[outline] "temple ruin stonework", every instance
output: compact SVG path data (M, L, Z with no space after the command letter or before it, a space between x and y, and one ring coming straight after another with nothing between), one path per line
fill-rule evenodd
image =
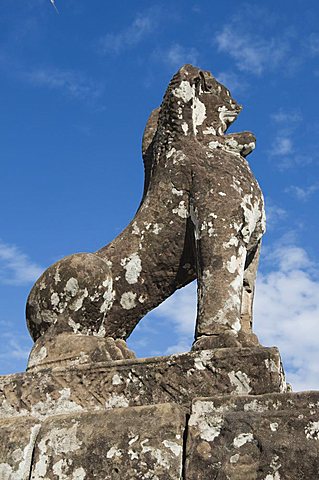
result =
M35 343L30 355L26 372L0 377L0 480L138 480L314 480L319 478L319 392L291 392L286 383L278 349L261 346L252 330L254 290L262 236L265 230L263 195L245 157L255 148L255 137L248 132L226 134L227 129L242 109L227 90L208 72L187 64L172 77L160 107L152 112L145 128L142 146L145 175L143 198L134 218L118 237L96 252L72 254L49 267L32 287L27 303L27 325ZM137 359L125 342L142 317L177 290L196 279L198 284L198 305L193 347L190 352L164 357Z

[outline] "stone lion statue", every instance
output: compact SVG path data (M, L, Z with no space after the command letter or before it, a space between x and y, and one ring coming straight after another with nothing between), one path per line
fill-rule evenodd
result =
M143 198L135 216L130 223L112 242L93 253L78 253L64 258L48 268L33 286L27 302L27 325L34 340L41 339L40 345L45 345L45 339L63 334L100 338L114 339L114 345L126 356L125 341L143 316L180 288L197 278L198 286L198 303L194 349L234 346L244 346L259 343L252 332L252 305L261 238L265 230L264 202L261 190L245 158L255 148L255 137L249 132L226 134L227 127L235 120L241 109L228 90L209 73L191 65L184 65L173 77L169 84L160 107L152 112L145 128L142 147L145 170L145 181Z

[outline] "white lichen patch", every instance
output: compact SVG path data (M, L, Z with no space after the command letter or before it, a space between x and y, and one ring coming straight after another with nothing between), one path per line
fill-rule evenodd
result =
M239 312L241 301L240 297L233 292L226 301L223 306L216 314L212 319L212 321L222 324L227 325L231 328L234 334L237 335L241 328L240 318L234 318L236 319L230 317L229 313L235 311Z
M60 301L60 300L59 296L57 292L53 292L50 297L51 303L53 307L57 307Z
M198 353L194 359L194 365L195 369L200 370L205 370L208 363L211 363L212 357L212 355L210 351L207 351L203 350Z
M193 406L192 413L190 417L189 424L190 427L196 427L202 440L205 440L209 442L212 441L219 436L223 426L224 422L223 417L224 417L222 408L215 408L212 401L197 401Z
M185 202L184 200L179 203L178 207L175 208L171 211L175 214L176 214L182 218L187 218L189 215L188 210L185 204Z
M53 399L50 394L46 393L46 399L37 403L32 406L31 411L31 415L39 419L42 419L50 415L66 414L67 413L79 412L83 410L83 407L70 399L71 397L71 389L66 387L59 391L60 397L57 399Z
M311 421L306 425L305 430L306 438L309 439L319 440L319 421Z
M69 318L68 320L68 324L72 329L74 333L78 333L81 329L81 327L80 323L75 322L72 318Z
M231 237L229 241L223 243L223 247L226 249L228 249L232 247L237 247L239 243L239 242L238 238L235 236L232 237Z
M67 282L65 286L64 291L72 297L73 297L77 294L79 290L79 286L77 278L71 277Z
M184 103L186 103L190 101L193 97L195 92L194 87L192 87L189 81L187 81L183 80L178 87L173 90L172 92L175 97L180 98L182 99Z
M222 197L226 196L226 193L221 191L217 193L219 194L218 195L222 196Z
M188 128L188 124L185 122L183 122L181 126L183 132L185 136L187 136L189 127Z
M132 234L136 235L140 235L140 228L138 226L136 221L134 221L132 225Z
M213 236L215 231L213 221L211 220L204 220L201 225L200 230L202 232L208 231L207 232L208 236L211 237Z
M0 480L29 480L32 463L32 456L36 439L42 425L35 425L31 428L29 440L27 444L23 450L19 448L15 450L12 454L12 458L15 464L15 467L7 463L0 463Z
M266 475L265 480L280 480L281 478L279 472L280 467L281 469L281 465L279 462L279 457L276 455L275 455L272 460L270 466L270 467L273 471L274 472Z
M127 453L128 453L129 456L131 460L138 459L139 459L139 454L134 450L130 448L129 448Z
M172 452L176 457L181 456L182 452L182 446L174 442L167 440L165 440L161 443L163 443L165 447L171 450Z
M208 128L207 126L205 130L203 130L203 134L206 135L216 135L216 131L214 127L210 126Z
M236 393L241 394L249 394L252 389L250 385L250 380L246 373L243 372L239 370L238 372L233 371L229 372L228 375L231 384L235 387Z
M53 452L56 456L60 456L64 457L80 449L82 442L77 437L78 422L75 422L71 427L59 428L53 428L45 435L43 437L38 444L39 453L38 460L35 465L33 475L39 480L47 480L47 471L50 464L50 460ZM62 459L58 462L56 462L54 469L54 473L59 476L60 480L74 479L76 477L63 474L63 470L69 470L69 466L67 462Z
M163 228L163 225L161 224L155 223L153 224L153 228L152 230L155 235L158 235Z
M59 266L58 266L55 273L54 278L55 284L59 283L61 280L61 278L59 272Z
M229 272L233 274L237 271L242 271L244 265L243 265L245 258L246 254L245 250L241 245L238 249L238 251L237 255L232 255L230 259L226 262L226 267Z
M145 295L141 294L138 298L138 300L140 303L144 303L147 299L147 295Z
M183 196L184 191L183 190L179 190L174 187L173 186L172 191L173 195L182 196Z
M266 475L265 480L280 480L280 476L279 472L275 472L274 474L267 474L267 477Z
M105 314L108 310L109 311L112 306L113 305L116 294L114 290L113 289L113 278L110 276L103 281L102 285L105 290L103 294L103 300L104 300L100 308L100 312Z
M198 132L197 127L202 125L204 121L206 118L206 108L204 103L200 101L198 97L194 97L192 107L192 115L193 129L195 136Z
M70 304L70 309L74 311L77 311L81 309L83 305L84 299L88 297L88 292L87 288L84 288L83 292L75 299L73 303Z
M277 422L272 422L274 423L270 423L270 429L272 432L276 432L278 430L278 426L279 426Z
M254 438L252 433L242 433L235 437L233 441L233 445L237 448L239 448L249 442L252 442Z
M241 205L245 221L242 230L241 230L244 243L249 243L251 236L255 232L257 224L260 223L261 227L259 235L257 241L265 229L265 225L264 224L265 220L265 216L263 207L260 203L260 199L255 197L251 194L246 194L243 198Z
M136 293L130 291L122 294L120 301L121 306L125 309L128 310L129 310L135 307L136 305Z
M129 406L129 402L127 398L122 394L116 395L118 394L112 393L111 397L105 402L105 407L106 409L117 408L127 407Z
M230 460L229 460L231 464L233 464L237 463L240 457L240 455L238 454L234 454L236 455L232 455L230 458Z
M222 148L223 147L222 143L219 143L221 142L214 140L216 141L210 141L208 145L209 149L214 150L218 148Z
M118 457L118 458L122 457L123 454L121 450L113 446L106 452L106 457L109 459L113 459L111 458Z
M123 379L117 374L114 374L112 378L112 385L119 385L123 383Z
M141 442L142 452L143 453L150 453L150 455L156 462L159 465L163 468L167 470L169 470L170 466L170 460L169 456L166 452L159 449L146 444L150 443L149 442L149 439L145 439L145 440ZM153 476L149 478L154 478Z
M142 270L142 266L140 256L139 258L138 252L134 252L136 253L133 253L128 257L121 260L121 265L125 270L125 277L126 281L130 284L134 284L138 282L138 279Z
M128 444L131 445L135 443L139 438L139 435L135 435L134 437L129 440Z
M255 399L250 402L246 403L244 406L244 411L248 412L249 411L258 412L263 413L261 412L265 412L269 409L265 405L257 401L259 400Z

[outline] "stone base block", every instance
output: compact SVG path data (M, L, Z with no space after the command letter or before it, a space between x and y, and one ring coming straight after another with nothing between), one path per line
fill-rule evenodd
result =
M186 451L185 480L206 480L210 479L227 480L314 480L319 478L319 392L304 392L300 393L272 394L259 396L219 397L199 399L193 402L189 424Z
M286 387L279 354L276 348L253 347L251 348L227 348L192 352L164 357L128 360L79 365L66 368L61 367L44 369L38 372L30 372L0 377L0 418L10 418L23 415L31 415L40 419L47 416L69 412L100 410L123 407L165 403L190 404L194 397L204 396L248 394L255 395L271 392L284 392Z
M0 451L0 480L54 480L58 479L81 480L126 480L139 479L180 480L183 460L183 437L185 425L185 415L178 406L170 404L163 405L117 409L105 412L63 415L49 418L40 425L36 420L29 418L17 419L0 423L1 446Z

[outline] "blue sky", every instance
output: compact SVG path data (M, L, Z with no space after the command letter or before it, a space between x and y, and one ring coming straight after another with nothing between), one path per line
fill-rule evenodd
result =
M283 357L288 379L296 389L319 388L319 287L318 266L319 134L318 103L319 58L319 6L316 0L250 2L227 0L220 2L187 0L119 2L72 0L56 0L59 15L48 0L2 0L0 7L0 123L1 205L0 230L0 375L23 370L32 344L25 325L24 304L33 282L45 268L63 256L76 252L96 250L110 241L127 225L138 207L143 187L143 167L140 150L143 130L150 111L158 106L171 76L183 63L192 63L210 71L229 88L244 109L232 127L232 131L251 130L257 135L257 149L248 159L263 189L267 204L268 230L264 240L255 307L255 329L264 345L279 345ZM195 311L195 285L191 285L176 294L140 323L129 342L140 357L187 350L192 342Z

